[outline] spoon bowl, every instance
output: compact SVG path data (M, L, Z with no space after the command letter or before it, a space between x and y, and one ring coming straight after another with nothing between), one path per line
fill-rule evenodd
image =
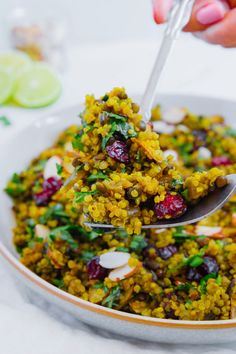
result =
M228 184L222 188L218 188L212 192L202 199L200 203L192 206L187 210L185 214L177 218L161 220L155 224L145 225L142 226L142 229L153 229L174 227L186 225L195 223L209 216L214 213L222 207L236 191L236 174L233 174L226 176ZM85 223L87 227L88 226L92 228L117 228L110 224Z

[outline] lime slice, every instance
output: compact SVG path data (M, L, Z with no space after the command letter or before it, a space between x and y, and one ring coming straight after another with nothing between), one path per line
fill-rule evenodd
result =
M21 72L22 72L27 69L32 65L32 62L28 55L27 55L23 53L13 52L8 52L10 53L5 53L0 55L0 68L15 77Z
M54 102L59 96L61 92L61 84L57 76L51 68L51 67L45 64L35 64L17 79L14 95L15 101L19 104L25 107L32 108L41 107L46 106Z
M13 81L11 76L8 72L1 69L0 70L0 104L1 104L8 100L12 94L13 88Z

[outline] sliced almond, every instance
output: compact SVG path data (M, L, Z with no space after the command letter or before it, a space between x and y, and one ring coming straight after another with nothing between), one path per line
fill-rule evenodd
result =
M48 238L50 233L50 229L46 226L42 224L37 224L35 227L35 234L36 236L41 238L46 239Z
M74 150L72 144L72 142L69 142L69 141L65 143L64 148L66 152L73 152Z
M189 131L190 133L190 130L187 126L183 124L179 124L177 128L178 128L179 131L188 133Z
M156 121L152 122L153 126L153 130L158 133L169 134L173 133L175 131L175 127L174 125L170 125L162 121Z
M166 159L168 156L172 156L173 157L173 161L177 161L178 159L178 153L174 150L165 150L163 153L164 158Z
M129 277L136 273L139 269L141 265L141 263L138 263L135 267L131 267L127 264L121 267L117 268L113 270L109 273L108 278L113 281L119 281Z
M57 165L61 165L62 163L62 161L60 157L56 156L51 156L47 161L45 165L43 176L44 176L44 179L47 179L51 177L56 177L60 178L60 177L57 172Z
M167 123L173 124L177 124L181 123L186 115L186 111L183 109L177 107L173 107L169 109L163 111L162 116L162 120Z
M108 252L100 256L99 264L104 268L108 269L112 269L116 268L121 267L127 264L130 257L130 254L125 252L113 251L115 252Z
M222 233L222 229L221 227L217 227L201 226L196 226L196 229L195 230L197 235L202 235L211 236L216 235Z
M202 160L206 160L211 158L212 157L212 153L211 152L208 148L204 147L200 147L198 150L198 159Z

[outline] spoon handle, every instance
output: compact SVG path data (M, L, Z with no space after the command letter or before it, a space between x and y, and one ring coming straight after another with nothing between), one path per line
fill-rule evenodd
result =
M185 25L189 21L194 1L195 0L178 0L174 5L171 11L162 43L159 51L152 71L144 94L141 103L140 110L143 117L143 123L147 124L150 119L151 115L151 109L155 95L157 85L170 53L174 43L179 34Z

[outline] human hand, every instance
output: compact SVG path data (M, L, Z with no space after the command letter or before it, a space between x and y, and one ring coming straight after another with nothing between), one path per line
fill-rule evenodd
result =
M184 31L193 33L198 37L212 44L217 44L226 47L236 47L236 0L196 0L190 20L184 29ZM154 19L156 23L160 24L165 22L167 18L173 2L173 0L153 0L153 5Z

